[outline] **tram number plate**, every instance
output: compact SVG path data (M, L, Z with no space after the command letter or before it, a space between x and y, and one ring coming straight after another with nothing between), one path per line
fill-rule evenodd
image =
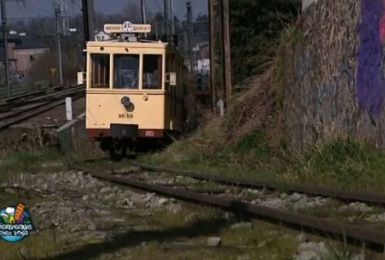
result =
M121 119L133 119L133 114L123 113L122 113L117 116Z
M146 130L148 131L145 131L145 136L148 137L155 137L155 131L150 130Z

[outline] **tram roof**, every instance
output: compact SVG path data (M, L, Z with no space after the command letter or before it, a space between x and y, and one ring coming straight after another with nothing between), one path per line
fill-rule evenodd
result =
M137 41L133 42L114 40L110 40L112 41L93 41L87 42L87 47L121 47L142 48L166 48L169 44L164 42L158 41L160 42L154 41Z

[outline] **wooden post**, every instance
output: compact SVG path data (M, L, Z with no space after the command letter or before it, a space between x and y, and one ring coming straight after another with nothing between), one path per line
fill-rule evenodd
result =
M5 84L7 91L7 96L10 97L12 93L11 92L10 82L9 69L9 59L8 50L7 31L7 23L6 8L6 4L5 0L0 0L1 6L2 26L3 47L5 48L3 49L4 61Z
M209 7L208 6L209 14L209 24L210 40L209 38L210 46L210 90L212 106L214 108L216 107L217 97L216 75L215 66L215 43L214 45L215 37L215 15L214 0L210 0L208 1Z
M167 35L166 36L167 42L169 42L169 15L168 0L164 0L164 27L163 34Z
M194 61L193 52L193 33L192 8L191 1L189 0L187 2L186 0L187 14L187 24L188 28L187 29L188 33L187 37L188 51L189 62L190 70L191 73L195 72L193 66L194 64L193 59Z
M210 83L212 99L212 104L214 108L218 106L217 105L219 100L224 100L226 96L225 92L223 75L223 51L222 30L217 28L222 28L222 11L221 13L222 5L222 0L209 0L210 22Z
M229 0L222 0L222 31L223 29L222 37L223 45L222 43L223 51L223 76L225 85L224 87L226 95L226 105L229 106L232 93L232 80L231 57L231 52L230 37L229 4Z

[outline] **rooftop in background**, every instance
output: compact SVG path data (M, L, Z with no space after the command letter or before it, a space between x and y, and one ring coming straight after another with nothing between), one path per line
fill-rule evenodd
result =
M8 42L11 42L15 44L14 50L15 49L48 49L49 47L48 43L44 40L40 38L29 36L28 36L8 35ZM1 37L0 39L0 47L4 46L3 45Z

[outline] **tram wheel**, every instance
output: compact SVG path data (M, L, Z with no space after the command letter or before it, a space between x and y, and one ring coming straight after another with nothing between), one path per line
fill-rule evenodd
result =
M109 151L110 158L114 161L120 161L125 157L127 156L127 145L120 143L115 143L110 146Z

